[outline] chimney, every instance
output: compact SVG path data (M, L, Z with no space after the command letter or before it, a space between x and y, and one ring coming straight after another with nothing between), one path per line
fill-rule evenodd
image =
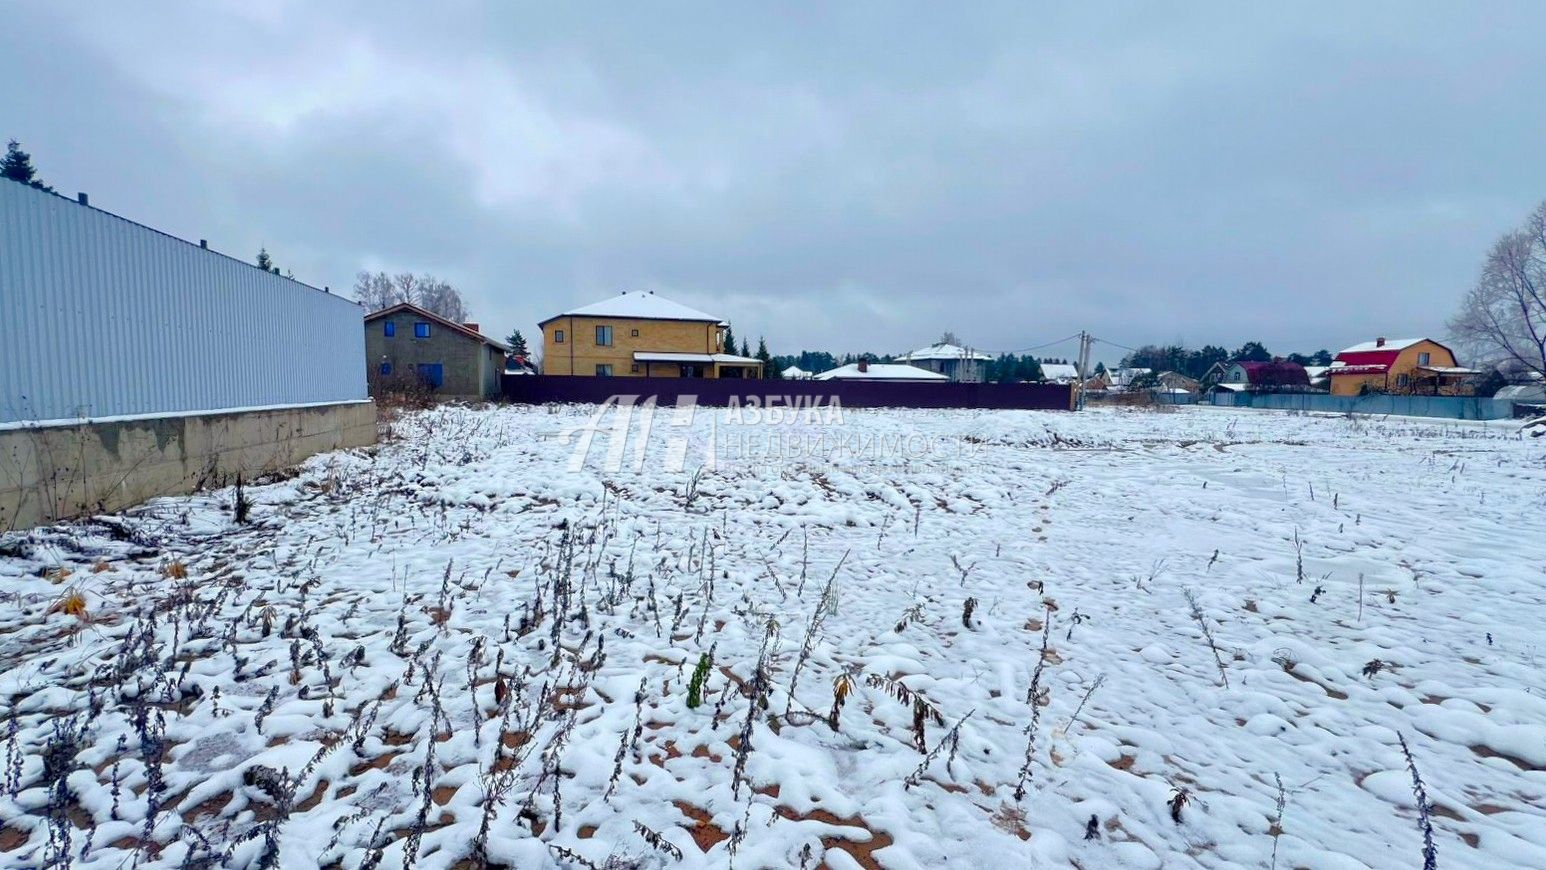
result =
M481 333L479 326L479 323L473 322L464 322L462 325L466 328L472 330L472 331Z
M867 359L861 358L857 363L859 373L867 373L869 369L869 364Z
M202 249L208 249L207 239L201 239L199 244Z
M89 198L87 193L83 192L77 192L77 200L80 205L89 205Z
M1375 343L1377 347L1384 347L1386 343L1386 337L1378 337Z

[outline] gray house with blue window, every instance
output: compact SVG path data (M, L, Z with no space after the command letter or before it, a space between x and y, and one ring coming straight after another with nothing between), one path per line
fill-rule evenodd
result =
M370 394L375 397L393 393L427 391L441 398L475 400L496 398L500 393L500 381L509 347L482 334L477 323L456 323L410 303L402 303L367 315L364 319L367 371Z

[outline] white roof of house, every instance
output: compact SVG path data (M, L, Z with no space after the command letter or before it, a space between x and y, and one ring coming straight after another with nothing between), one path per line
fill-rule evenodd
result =
M975 351L971 351L953 344L940 343L897 357L901 361L918 360L958 360L962 359L983 360L992 360L991 356Z
M949 381L947 376L909 365L897 364L870 363L865 371L861 372L857 363L851 363L813 376L813 380L829 380L833 379L852 380L876 380Z
M728 364L755 364L760 361L754 358L722 353L651 352L637 351L633 353L633 360L644 362L694 362Z
M1042 363L1041 368L1044 377L1048 379L1078 379L1078 374L1077 367L1071 364L1064 364Z
M1304 366L1308 378L1312 381L1325 376L1330 366Z
M563 312L548 320L566 316L606 317L673 320L701 321L723 323L721 318L690 307L658 295L651 291L622 292L615 297Z
M1354 353L1387 350L1400 350L1426 340L1425 338L1405 338L1401 339L1385 339L1383 345L1373 341L1364 342L1344 349L1341 353Z
M796 365L792 365L782 370L783 377L790 379L797 379L809 377L810 373L802 369Z

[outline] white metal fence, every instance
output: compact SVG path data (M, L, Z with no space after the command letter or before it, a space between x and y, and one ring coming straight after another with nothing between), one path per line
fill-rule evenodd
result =
M351 401L366 398L362 309L353 302L74 201L0 179L0 423L159 414Z

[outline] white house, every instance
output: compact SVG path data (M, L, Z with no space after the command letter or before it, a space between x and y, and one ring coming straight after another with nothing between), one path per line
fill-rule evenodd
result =
M926 370L913 365L871 363L862 360L814 375L811 379L820 381L831 380L848 380L906 382L949 382L950 378L943 374Z
M809 379L812 377L811 373L806 371L796 365L792 365L781 371L783 378L787 380L800 380Z
M1045 381L1062 384L1072 383L1078 380L1078 372L1076 366L1071 364L1053 363L1042 363L1040 367Z
M946 376L948 380L959 382L979 382L983 380L983 363L992 359L989 355L953 344L938 343L898 357L897 361Z

